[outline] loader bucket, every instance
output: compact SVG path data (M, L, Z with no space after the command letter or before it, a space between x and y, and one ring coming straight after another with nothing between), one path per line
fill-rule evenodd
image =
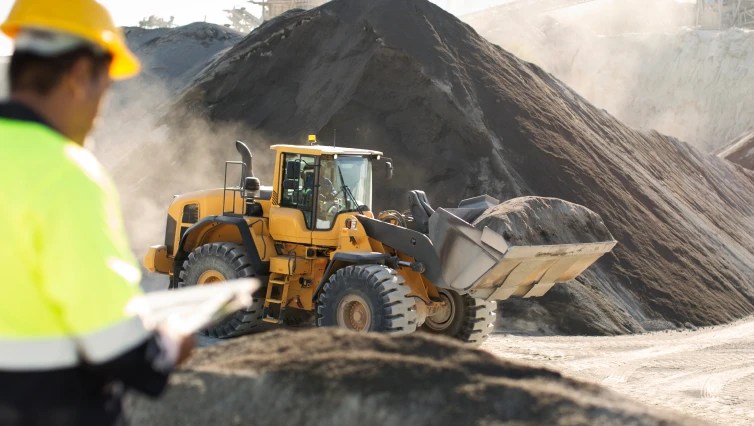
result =
M444 284L454 290L487 300L504 300L514 296L527 298L543 296L557 283L572 280L617 244L615 240L592 243L524 246L510 246L501 235L486 227L481 231L445 209L438 209L431 217L429 223L429 236L438 256Z

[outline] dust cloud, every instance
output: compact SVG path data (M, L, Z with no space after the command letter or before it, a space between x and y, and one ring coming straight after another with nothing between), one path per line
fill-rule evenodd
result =
M498 8L464 17L481 35L523 59L537 64L560 79L594 104L634 127L652 129L675 136L709 152L729 143L732 139L751 128L751 121L745 118L754 114L754 86L750 83L754 75L754 32L740 29L711 31L695 29L695 2L671 0L599 0L568 8L547 12L528 10L514 12Z
M117 84L107 100L93 136L92 150L112 175L120 193L126 227L134 253L141 259L149 246L163 243L167 211L174 195L197 190L223 187L224 162L228 160L236 161L241 159L235 149L235 140L247 142L254 155L253 171L265 184L270 182L272 167L267 142L261 142L259 135L239 124L210 124L206 120L188 112L184 112L179 120L166 119L168 112L172 110L173 93L159 82L136 80ZM239 175L236 170L229 170L228 185L235 186Z

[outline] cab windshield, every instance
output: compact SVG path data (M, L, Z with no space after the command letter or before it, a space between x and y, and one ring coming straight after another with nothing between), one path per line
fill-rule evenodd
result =
M368 210L372 202L372 167L370 159L366 157L340 156L332 157L321 157L320 166L319 197L317 209L317 229L331 229L336 216L342 212L355 212L360 210Z

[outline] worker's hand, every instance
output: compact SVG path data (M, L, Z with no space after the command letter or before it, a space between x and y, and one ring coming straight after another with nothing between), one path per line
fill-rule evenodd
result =
M182 365L190 356L196 344L196 340L194 334L185 336L181 339L179 351L178 356L176 362L176 366Z
M157 332L160 336L167 358L174 367L180 366L188 359L195 345L196 341L193 334L186 334L166 325L158 326Z

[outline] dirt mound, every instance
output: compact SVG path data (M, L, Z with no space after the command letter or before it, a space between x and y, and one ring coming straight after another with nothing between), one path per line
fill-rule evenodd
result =
M600 215L619 245L575 282L557 287L542 299L502 302L502 322L524 332L542 326L542 332L587 333L625 333L685 324L702 325L726 322L754 312L754 176L716 157L704 155L682 142L657 133L633 130L589 103L551 75L487 42L468 26L424 0L335 0L315 10L293 12L264 24L212 63L183 95L180 106L220 124L235 122L280 141L305 142L307 133L318 133L320 140L341 145L382 150L394 160L396 180L375 183L375 209L400 208L407 189L425 189L434 206L455 206L462 199L486 193L501 200L530 195L560 198L588 207ZM272 156L256 152L255 161ZM231 142L218 139L218 150Z
M600 387L565 378L556 372L501 360L486 352L469 349L453 341L424 334L395 338L379 335L361 335L341 330L318 329L299 332L279 331L239 339L199 350L187 366L173 377L166 395L159 402L131 399L132 423L142 425L236 424L286 424L329 425L457 425L538 424L579 424L634 425L687 424L688 419L677 418L634 403Z
M517 246L591 243L614 240L600 217L592 211L582 206L559 199L539 197L522 197L506 201L489 209L472 223L479 229L488 227L502 235L510 245Z
M719 152L718 156L750 170L754 170L754 132L749 132L736 139L733 143Z

